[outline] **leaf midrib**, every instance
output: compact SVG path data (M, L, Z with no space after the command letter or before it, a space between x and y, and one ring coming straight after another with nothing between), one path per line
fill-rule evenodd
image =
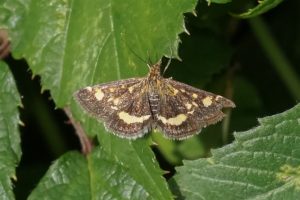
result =
M138 153L136 153L137 150L136 149L134 145L133 146L131 141L130 143L134 149L138 159L140 159L138 160L142 163L141 167L142 166L144 170L147 174L148 178L148 180L152 180L151 181L154 186L156 186L157 192L158 190L161 196L163 200L164 199L164 195L161 191L159 187L158 187L156 183L153 179L146 166Z
M60 73L58 74L59 78L59 88L63 88L63 80L62 80L64 73L66 53L67 53L66 49L68 38L70 23L72 18L71 17L73 12L74 6L74 0L70 0L70 7L69 12L67 16L66 24L64 32L66 33L64 38L63 41L62 61ZM58 96L57 100L60 101L62 92L62 89L58 89Z

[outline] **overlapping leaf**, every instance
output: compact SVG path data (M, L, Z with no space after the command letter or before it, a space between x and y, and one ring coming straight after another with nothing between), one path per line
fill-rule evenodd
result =
M84 156L76 152L71 152L64 155L55 162L50 168L35 190L31 194L29 198L31 200L40 199L46 195L48 199L74 200L91 199L147 199L149 195L142 186L137 183L128 173L126 168L109 159L103 150L96 148L94 152L93 152L85 158Z
M0 193L1 199L15 199L12 190L12 184L11 179L17 180L15 173L15 169L19 163L21 155L20 140L18 125L20 120L19 117L18 107L21 103L20 97L15 84L13 77L8 68L3 62L0 62Z
M262 14L266 12L275 7L283 1L284 0L259 0L257 5L254 7L243 13L235 15L236 16L242 18L249 18L257 16Z
M25 57L34 73L41 75L43 89L49 89L58 106L63 106L69 103L75 90L90 84L145 74L147 67L139 60L135 54L146 60L150 59L156 61L163 55L170 54L172 48L175 55L178 42L178 34L184 31L183 13L193 10L196 0L184 1L136 1L132 0L128 1L115 0L79 1L68 0L64 1L55 0L51 1L26 1L22 4L15 0L4 2L1 8L2 13L0 17L9 29L13 44L13 54L18 57Z
M77 1L73 0L61 1L57 0L47 1L29 0L20 2L15 0L7 0L0 4L0 20L9 30L13 47L13 56L26 58L34 74L41 75L43 89L49 89L52 96L58 107L63 107L70 104L72 100L72 94L78 89L93 84L135 76L144 76L147 70L146 66L135 54L146 60L149 58L156 62L161 56L176 52L178 41L178 34L184 30L183 16L184 12L192 11L196 3L196 0L182 1L161 1L157 0L153 1L125 1L117 0ZM142 185L153 199L170 199L171 195L164 180L160 169L151 150L145 140L134 142L125 141L110 135L103 130L103 126L83 113L73 101L71 108L75 117L81 121L87 134L91 136L99 135L99 141L115 160L123 164L129 168L129 173Z
M299 183L300 153L300 104L281 114L268 117L259 120L260 126L245 132L235 133L236 141L230 145L224 147L213 151L213 156L210 158L184 162L184 166L177 169L178 173L174 178L179 188L178 195L182 195L188 199L221 199L225 197L228 199L297 199L300 195Z

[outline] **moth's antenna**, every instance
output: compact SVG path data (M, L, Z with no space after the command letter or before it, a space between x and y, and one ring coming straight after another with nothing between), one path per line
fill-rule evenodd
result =
M171 54L171 55L165 68L164 67L163 75L164 75L170 64L172 59L173 53L172 48L170 48Z

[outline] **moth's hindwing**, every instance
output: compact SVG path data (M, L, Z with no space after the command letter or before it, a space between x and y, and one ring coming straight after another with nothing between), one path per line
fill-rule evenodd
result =
M166 137L173 139L184 139L196 133L200 132L202 128L215 123L219 121L224 117L224 113L222 112L222 108L229 107L235 107L234 103L228 99L218 95L213 94L173 80L169 79L163 79L161 92L160 95L160 110L156 118L157 122L156 123L159 129L164 133Z
M82 107L90 114L96 118L104 122L105 127L110 131L119 136L132 139L143 136L144 134L148 132L151 127L151 122L152 120L151 113L147 97L147 92L145 86L145 82L143 78L136 79L131 79L123 80L84 88L75 93L75 97Z

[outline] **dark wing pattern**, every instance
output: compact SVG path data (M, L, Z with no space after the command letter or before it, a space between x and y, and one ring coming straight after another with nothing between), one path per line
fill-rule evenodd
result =
M96 118L104 122L105 127L110 131L119 136L132 139L143 136L144 134L148 132L151 127L152 118L149 104L147 94L144 87L145 83L144 78L134 79L136 78L101 84L90 87L83 88L74 94L75 98L87 112Z
M176 139L184 139L189 137L196 133L200 132L202 128L215 123L221 120L225 116L223 112L222 113L222 108L231 107L235 107L235 104L231 101L219 95L213 94L173 80L169 79L164 79L164 80L160 94L161 98L160 97L161 104L159 112L156 118L156 126L164 133L167 138Z

